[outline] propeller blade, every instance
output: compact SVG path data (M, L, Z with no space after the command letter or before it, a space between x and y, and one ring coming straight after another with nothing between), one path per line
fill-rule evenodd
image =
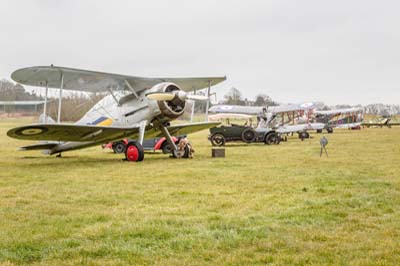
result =
M150 93L145 96L149 99L161 101L169 101L175 98L175 94L167 93Z
M198 101L206 101L210 99L206 96L202 95L188 95L187 94L186 99Z

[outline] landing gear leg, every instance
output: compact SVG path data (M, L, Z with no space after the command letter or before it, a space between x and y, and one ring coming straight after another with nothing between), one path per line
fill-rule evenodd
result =
M138 161L143 161L144 157L144 150L142 145L144 137L145 129L146 125L146 121L142 121L140 124L139 129L139 136L138 141L134 142L135 141L131 141L126 145L125 154L125 160L129 161L140 162Z
M62 153L58 153L56 156L56 158L62 158Z
M172 138L166 126L162 125L159 127L171 148L171 152L173 157L176 158L180 157L178 153L178 151L177 147Z

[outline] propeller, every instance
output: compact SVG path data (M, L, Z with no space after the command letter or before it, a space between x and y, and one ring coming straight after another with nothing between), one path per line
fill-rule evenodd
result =
M208 97L203 95L190 95L183 91L176 91L172 92L162 92L150 93L146 95L147 98L152 100L165 101L172 101L172 100L177 98L183 101L187 100L206 101L208 100Z

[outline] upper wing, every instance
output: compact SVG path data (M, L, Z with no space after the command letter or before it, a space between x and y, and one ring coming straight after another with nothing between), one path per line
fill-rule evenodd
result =
M357 112L361 112L364 110L361 108L345 108L347 109L342 109L328 110L324 111L320 110L315 111L315 114L320 115L336 115L345 114L349 114Z
M210 120L215 121L219 119L248 119L253 117L251 115L241 114L222 113L217 113L219 114L210 115L209 118Z
M109 88L116 89L128 89L127 82L136 92L148 89L161 82L172 82L178 85L183 91L191 91L197 89L202 89L210 85L213 86L227 79L224 77L213 77L191 78L149 78L132 76L115 74L93 71L53 66L38 66L20 69L13 72L11 76L13 80L24 85L44 87L47 85L53 88L61 88L61 77L63 74L63 89L70 90L75 90L91 92L107 92Z
M208 110L212 113L223 113L228 114L226 113L235 114L239 114L256 115L262 112L263 108L264 107L254 106L247 106L229 105L214 105Z
M121 139L129 137L134 138L138 135L139 127L114 127L94 126L84 125L62 124L34 124L15 128L8 131L7 136L18 139L52 141L69 141L86 142L93 141L97 142L102 141L106 142L112 140Z
M227 105L218 105L212 106L209 110L210 112L215 113L229 113L242 114L255 115L259 114L266 108L267 112L282 113L296 111L305 110L314 108L314 104L312 103L306 103L302 104L292 104L276 106L265 107L255 106L249 106Z
M276 113L276 114L280 113L293 112L307 110L312 109L315 107L313 103L305 103L301 104L289 104L285 105L275 106L268 107L267 111Z

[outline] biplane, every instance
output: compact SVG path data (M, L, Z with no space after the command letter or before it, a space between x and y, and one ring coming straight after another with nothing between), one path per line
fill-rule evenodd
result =
M22 147L21 150L41 150L50 155L83 148L97 145L127 138L136 140L128 143L125 153L126 161L142 161L144 157L142 144L144 138L165 137L170 145L174 157L182 156L170 135L183 135L209 128L220 124L215 122L202 122L171 125L171 121L183 115L187 100L201 100L209 102L209 97L191 94L189 92L206 88L209 96L211 87L225 80L227 77L168 78L148 78L61 67L51 65L30 67L17 70L10 75L14 81L25 85L42 87L46 88L44 110L44 115L41 123L28 125L11 129L6 133L9 137L26 140L39 140L39 143ZM69 90L93 93L108 93L79 120L75 124L61 123L62 94L63 90ZM48 88L59 88L58 114L57 121L49 121L46 114Z
M372 120L365 122L365 120L362 124L363 129L365 127L369 128L372 127L381 127L379 128L386 127L390 128L393 126L400 126L400 123L396 121L396 120L389 116L390 117L379 117L373 120Z
M314 112L315 118L317 122L325 124L325 128L328 133L332 133L334 128L360 129L360 127L364 120L364 112L363 108L347 108L345 109L339 109L323 111L318 110ZM322 130L319 131L322 132Z

